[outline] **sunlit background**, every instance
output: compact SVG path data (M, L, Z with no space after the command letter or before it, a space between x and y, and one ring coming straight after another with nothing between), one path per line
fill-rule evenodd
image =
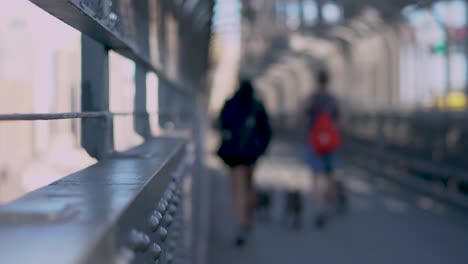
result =
M81 111L81 33L63 23L28 1L24 0L0 0L0 84L0 114L19 113L57 113ZM80 119L70 120L22 122L0 122L0 203L4 203L90 165L96 162L80 145ZM109 56L110 78L110 111L115 112L133 112L135 88L134 79L135 63L111 51ZM114 143L117 151L125 150L142 142L142 138L133 130L133 116L119 116L114 118ZM148 92L148 112L156 113L157 109L158 80L154 73L150 73L147 78ZM160 134L157 115L150 117L152 134Z
M212 44L212 56L217 65L214 73L213 88L210 103L211 101L210 109L214 112L220 109L226 98L231 94L237 83L239 76L238 72L241 53L241 32L242 28L241 21L241 4L239 0L219 0L215 2L214 10L213 27L215 34Z
M80 111L81 69L81 34L25 0L0 0L0 113L55 113ZM395 102L400 108L435 108L461 111L466 109L467 72L466 42L467 9L465 0L438 1L427 7L408 6L400 11L406 22L402 23L395 37L401 43L394 58L398 60L399 79L395 80L398 91ZM80 146L80 120L61 120L60 121L0 122L0 202L9 201L95 162ZM214 7L213 29L214 33L211 49L213 76L210 100L210 112L216 113L235 88L239 78L255 77L246 62L242 60L247 35L255 36L255 28L251 28L242 19L242 0L217 0ZM315 0L305 0L300 3L279 1L274 6L277 22L286 20L286 26L293 34L288 41L293 50L306 51L318 57L332 54L338 49L336 45L312 35L306 36L293 35L295 31L301 32L300 23L301 19L307 26L313 26L321 21L332 27L332 33L343 38L350 37L349 29L341 27L345 11L336 1L325 1L320 10ZM301 100L310 89L313 78L302 60L295 58L283 58L282 62L267 69L265 73L254 81L269 110L274 116L281 111L295 112ZM350 96L350 101L356 100L356 104L372 109L384 105L376 99L362 100L363 87L375 86L375 81L368 76L379 76L382 62L379 57L384 37L371 37L357 41L353 49L353 56L363 67L356 68L355 91ZM110 110L114 112L131 112L133 108L135 63L115 53L110 52ZM133 117L120 116L114 119L114 143L117 150L125 150L142 142L142 138L133 130ZM336 56L330 62L336 77L333 84L341 95L345 95L347 83L343 77L344 62ZM148 112L157 112L158 78L154 73L147 76L148 92ZM297 96L286 96L281 109L278 105L280 93L268 92L284 83L297 88ZM151 129L154 135L160 133L157 116L151 116ZM263 49L264 44L260 41L248 42L249 50ZM363 13L371 20L381 19L372 9ZM254 8L262 8L259 1L251 3ZM356 31L366 26L355 22Z

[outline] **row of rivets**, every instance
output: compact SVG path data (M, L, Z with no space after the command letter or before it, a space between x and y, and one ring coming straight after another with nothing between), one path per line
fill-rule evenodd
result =
M174 254L176 250L177 244L175 240L177 239L177 235L178 237L176 224L178 223L178 217L176 217L177 209L180 202L180 186L178 181L176 177L174 177L172 182L169 184L167 192L171 194L170 199L167 200L170 202L167 213L164 217L165 222L165 226L171 226L171 224L175 224L171 229L170 239L167 243L167 252L165 260L167 264L171 264L177 262ZM169 198L169 194L165 197Z
M174 217L177 211L177 206L180 204L182 193L180 186L180 175L176 178L173 174L173 179L164 193L162 198L157 205L157 209L153 211L148 220L149 227L152 232L156 232L157 238L159 241L164 242L168 239L168 231L166 228L170 227L173 223L180 225L180 219ZM154 261L159 261L162 255L163 249L156 243L151 243L151 238L143 232L134 229L130 231L129 238L130 249L125 247L120 250L116 258L118 264L128 264L134 261L136 251L144 252L149 249ZM165 257L167 263L169 264L174 262L174 256L171 252L175 251L177 243L172 239L168 244L168 252ZM176 240L179 235L177 231L179 228L174 227L175 230L171 236Z
M178 245L183 246L183 243L181 244L178 243L182 241L182 235L180 231L183 221L182 216L180 213L174 220L173 226L171 230L170 238L168 238L167 246L168 252L173 257L171 261L168 262L173 263L182 263L184 262L183 258L179 257L185 250L182 248L178 247Z
M175 221L174 217L177 211L177 207L180 202L181 191L177 180L175 176L168 186L157 206L157 209L150 219L150 225L153 231L157 229L157 237L161 242L165 242L168 238L169 234L167 228L169 228ZM168 242L168 251L165 255L165 263L170 264L174 262L174 257L171 251L174 251L176 246L176 242L172 240ZM152 253L159 256L155 260L159 259L162 254L162 250L157 244L153 244L151 251L154 252L159 252L158 254ZM170 235L171 237L176 234L175 233Z

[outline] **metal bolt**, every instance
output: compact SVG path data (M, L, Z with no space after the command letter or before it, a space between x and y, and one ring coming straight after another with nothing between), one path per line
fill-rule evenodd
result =
M145 251L149 246L151 241L149 237L144 233L140 231L133 229L130 233L129 239L130 241L131 246L136 250Z
M152 231L155 232L159 226L160 222L160 220L157 216L153 214L153 215L150 216L149 220L149 224Z
M159 239L163 242L167 239L168 233L168 231L163 227L159 227L158 232Z
M175 239L180 238L180 232L177 230L171 230L171 234Z
M180 197L178 196L174 196L173 200L172 201L173 204L177 206L180 202Z
M166 262L167 264L171 264L173 262L174 258L172 254L170 253L169 252L166 256Z
M177 187L176 183L175 182L171 182L168 187L170 189L168 190L175 191L176 191Z
M173 218L170 214L166 214L163 219L163 224L165 227L169 227L172 223L173 222Z
M157 260L161 257L162 253L162 250L160 246L158 244L154 243L151 246L150 251L153 256L154 261L155 260Z
M148 248L151 242L151 240L149 236L143 233L142 234L142 247L145 251Z
M169 212L172 216L173 215L177 212L177 207L173 204L172 203L169 207Z
M118 264L128 264L132 263L135 258L135 254L132 249L127 248L123 248L121 249L120 249L115 259L115 263Z
M167 201L170 201L172 198L174 194L173 191L169 190L167 190L164 194L163 198L164 197Z
M157 207L160 212L164 213L167 209L167 204L166 206L167 201L166 200L162 200L158 203L158 207Z
M153 211L153 215L159 219L157 220L161 220L163 217L161 213L162 212L157 211L159 210L154 210L156 211Z
M112 12L110 12L108 16L108 23L109 27L114 28L117 23L118 19L118 15L116 13Z
M177 243L174 241L170 241L169 244L168 248L170 251L174 251L172 250L176 249Z
M177 185L178 180L179 176L177 173L173 173L172 176L171 183L173 183Z
M82 9L83 7L83 9L87 7L86 3L84 1L80 1L79 4Z
M179 197L182 197L183 193L183 189L181 188L179 188L175 191L175 195Z

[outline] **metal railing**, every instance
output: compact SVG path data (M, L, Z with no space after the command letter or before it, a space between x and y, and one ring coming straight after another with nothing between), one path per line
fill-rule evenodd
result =
M3 237L0 260L5 263L145 263L149 260L160 260L160 263L166 263L171 259L187 253L183 251L185 221L182 208L185 202L183 186L183 180L188 171L188 166L184 140L178 139L161 138L150 140L141 146L125 152L131 158L119 159L108 159L55 182L16 201L0 208L0 232ZM29 254L24 254L25 249Z
M468 175L467 170L468 150L468 117L467 113L445 112L435 112L428 111L424 112L398 113L352 113L345 127L349 151L364 155L369 165L371 160L383 162L391 169L397 169L398 173L392 173L406 183L432 194L464 206L468 208ZM380 170L384 170L386 166L379 166Z
M100 111L96 112L73 112L51 113L35 113L25 114L21 113L7 114L0 114L0 121L27 121L50 120L76 119L95 118L102 118L125 117L148 117L152 116L165 117L177 119L188 119L193 116L193 113L159 112L113 112Z
M112 0L30 0L35 4L59 19L82 32L81 58L82 63L81 112L0 114L0 122L75 119L81 119L81 144L89 154L99 160L97 164L68 176L0 208L0 263L9 263L193 263L198 259L193 240L203 243L203 237L197 237L197 211L191 210L191 216L185 215L193 200L203 204L197 187L189 186L187 182L197 182L202 176L201 155L201 112L198 100L206 95L200 87L209 66L209 49L213 1L161 1L148 0L136 1ZM135 62L135 96L133 112L116 113L109 110L109 50L113 50ZM123 153L116 153L113 144L113 118L122 117L134 117L134 130L146 140L143 144ZM152 137L149 125L149 116L158 115L160 124L176 120L181 121L188 130L188 137ZM157 73L159 82L159 108L157 112L147 112L146 107L147 98L146 75L149 71ZM195 146L194 151L186 147ZM169 41L168 36L177 38Z

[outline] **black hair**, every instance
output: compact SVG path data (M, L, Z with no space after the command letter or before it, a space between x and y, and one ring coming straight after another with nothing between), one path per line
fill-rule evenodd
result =
M317 74L316 79L318 83L319 84L323 86L328 84L330 77L328 71L324 70L326 69L320 69Z
M254 91L253 85L252 84L250 80L242 80L239 88L238 93L242 98L249 98L253 97Z

